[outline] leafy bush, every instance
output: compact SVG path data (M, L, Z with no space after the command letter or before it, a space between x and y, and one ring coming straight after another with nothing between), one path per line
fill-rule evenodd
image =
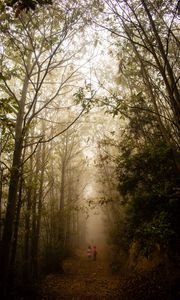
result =
M178 199L178 172L172 155L172 151L161 139L149 145L143 146L141 150L132 151L127 155L126 151L122 152L118 159L118 163L117 172L119 180L119 190L123 197L127 208L126 211L126 219L123 224L120 238L124 241L126 246L131 244L133 240L139 240L141 253L147 256L151 253L154 248L154 246L158 244L163 250L168 251L172 244L172 242L176 240L179 235L179 213L180 207Z
M160 213L153 218L151 222L146 223L142 223L140 227L136 230L134 235L135 239L139 240L141 241L140 246L141 244L140 251L142 255L148 256L153 250L155 245L157 244L164 250L168 249L175 234L175 232L173 229L168 216L168 212L162 211Z

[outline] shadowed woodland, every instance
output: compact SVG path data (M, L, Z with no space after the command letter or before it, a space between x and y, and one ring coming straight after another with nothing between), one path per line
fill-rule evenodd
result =
M180 112L179 57L180 49L179 34L180 4L178 0L74 0L0 0L0 298L16 300L100 299L145 300L161 299L166 300L180 299L180 187L179 183L180 165ZM88 245L97 250L97 260L87 256Z

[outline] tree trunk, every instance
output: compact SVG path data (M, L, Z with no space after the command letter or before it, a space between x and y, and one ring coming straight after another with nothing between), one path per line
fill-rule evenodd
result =
M149 19L150 24L158 45L159 50L161 54L162 58L164 62L164 69L162 66L160 69L162 75L169 95L170 100L172 104L172 108L176 117L178 127L180 124L180 95L175 78L170 64L168 59L163 45L157 29L155 23L149 10L146 4L146 1L142 0L141 1L141 2ZM168 78L167 75L166 77L165 71L166 66Z
M22 176L21 179L19 186L19 193L17 207L15 217L14 233L13 235L12 248L10 262L10 270L8 280L8 285L9 283L11 287L13 284L14 276L15 264L17 248L18 235L19 227L20 215L22 204Z
M0 239L1 241L2 229L2 200L3 186L2 184L3 180L3 170L0 169Z
M34 272L35 270L34 278L38 278L39 269L38 266L39 247L40 232L41 222L42 211L43 197L43 186L44 182L45 164L45 144L42 145L43 149L41 155L42 158L41 163L40 183L39 191L38 196L39 194L38 199L37 216L36 233L36 242L34 254L35 261Z
M20 174L21 161L23 142L23 124L25 104L26 100L26 96L28 88L28 74L26 74L23 86L21 99L19 105L19 110L17 116L15 131L15 138L13 158L10 177L9 188L6 213L5 222L2 239L2 247L0 257L0 264L2 287L5 294L6 292L6 288L10 258L11 249L12 243L12 239L14 227L14 220L16 208L18 186ZM31 56L31 54L28 59L29 65Z
M2 133L0 137L1 138L0 141L0 239L1 241L2 231L2 202L3 186L3 170L1 162L2 145Z
M64 192L65 186L65 163L63 159L62 163L61 176L61 180L60 195L60 202L59 207L61 212L62 211L64 207L64 194L65 190Z
M171 147L175 163L178 170L180 170L180 160L179 155L173 144L168 132L167 131L164 125L160 116L158 106L156 102L156 98L153 91L152 86L150 82L150 78L145 66L142 58L133 40L130 35L127 27L123 20L122 19L123 26L129 40L132 46L134 52L136 56L139 61L141 67L144 83L148 91L148 93L154 107L154 108L161 133L164 138L164 139L169 146ZM178 114L178 109L176 110L177 114L176 115Z
M23 266L23 279L24 283L28 282L30 278L30 273L29 275L30 270L30 266L29 268L30 262L30 255L29 250L30 244L29 246L30 238L30 221L31 215L32 197L32 186L33 176L31 175L30 176L28 183L29 186L28 187L26 198L26 203L25 222L24 244ZM30 174L32 174L33 174L33 158L31 155L30 162Z
M35 177L36 185L33 189L32 207L32 224L31 241L31 278L32 280L35 276L36 272L36 259L35 255L36 251L36 239L37 221L37 191L38 179L39 167L38 154L37 152L36 159L36 166Z
M3 284L4 288L5 288L7 277L8 276L9 262L11 250L11 245L13 233L14 219L16 207L17 194L19 179L19 170L21 162L22 144L22 138L21 138L15 141L15 148L13 161L13 165L11 171L8 200L7 207L5 222L2 240L2 246L0 264L1 268L1 277L3 280Z

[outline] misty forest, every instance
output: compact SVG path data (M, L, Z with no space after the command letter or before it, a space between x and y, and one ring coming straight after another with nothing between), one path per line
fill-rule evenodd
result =
M101 300L167 300L180 299L180 134L180 84L179 80L180 54L180 1L174 0L0 0L0 299L20 300L83 300L88 299Z

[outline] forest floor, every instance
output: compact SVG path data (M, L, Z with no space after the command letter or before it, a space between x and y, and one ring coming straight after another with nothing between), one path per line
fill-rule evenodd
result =
M86 257L85 252L79 250L79 252L72 258L67 259L64 263L64 274L51 274L46 277L41 284L39 295L38 299L45 300L91 300L118 300L116 299L125 300L169 300L180 299L180 295L177 286L169 286L169 281L167 284L167 278L161 277L161 271L156 271L149 273L132 273L128 275L113 274L107 257L98 255L97 260L96 261L90 260Z

